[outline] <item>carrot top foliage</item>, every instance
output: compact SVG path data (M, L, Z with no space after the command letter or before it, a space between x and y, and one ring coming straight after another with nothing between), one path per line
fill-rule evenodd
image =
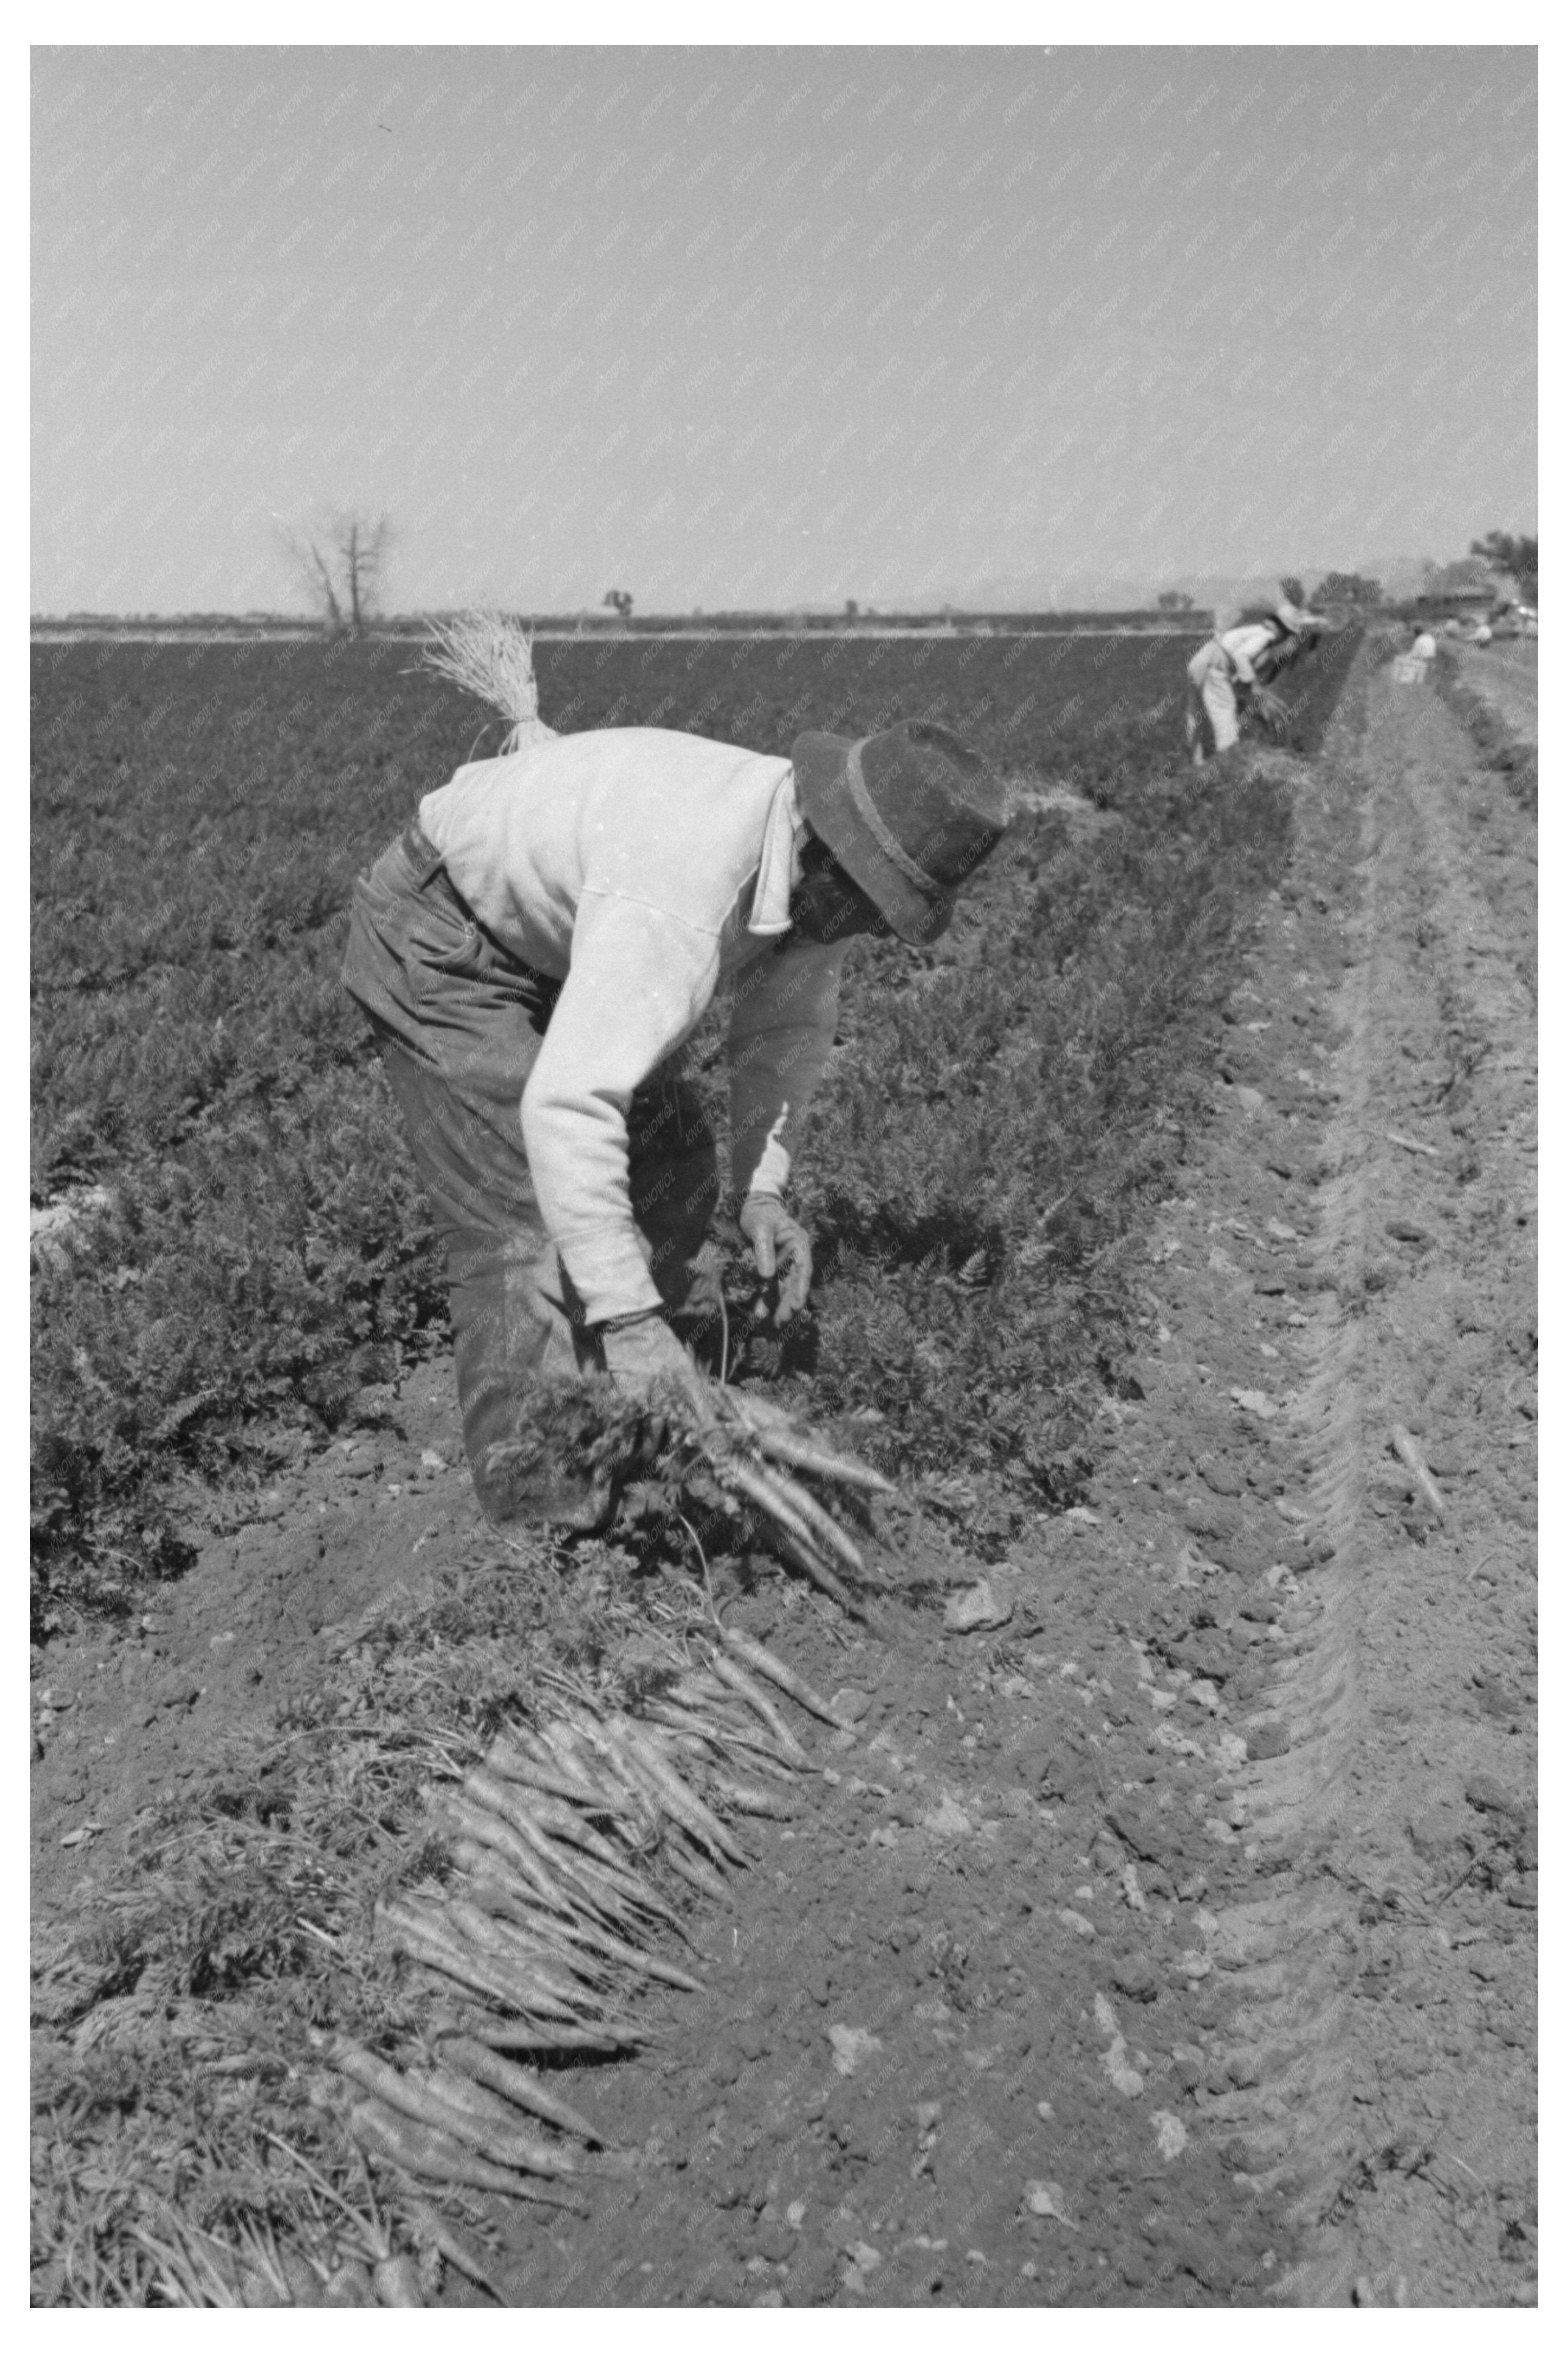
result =
M34 1280L35 1623L45 1631L66 1598L113 1605L188 1557L179 1499L190 1482L257 1475L444 1335L446 1286L417 1185L363 1022L337 985L351 884L428 789L498 740L478 706L417 670L409 646L371 640L331 645L79 645L34 650L34 1201L102 1186L109 1206L81 1220ZM787 1360L753 1343L755 1373L811 1376L823 1405L874 1409L889 1454L994 1485L999 1527L1020 1495L1061 1493L1082 1472L1088 1409L1113 1371L1131 1296L1119 1255L1147 1187L1165 1182L1204 1084L1205 1028L1256 902L1287 856L1287 800L1239 761L1192 776L1179 766L1182 638L821 640L755 638L540 645L541 713L556 728L664 724L783 753L804 726L865 732L898 716L942 717L1025 783L1067 782L1117 815L1089 836L1052 813L1024 819L935 953L862 944L851 959L839 1055L799 1176L822 1247L816 1313ZM1285 683L1301 749L1321 735L1352 648Z

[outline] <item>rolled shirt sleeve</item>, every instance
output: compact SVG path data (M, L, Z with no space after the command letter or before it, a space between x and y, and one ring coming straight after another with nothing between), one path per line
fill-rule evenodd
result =
M809 1105L832 1051L837 1017L841 970L848 942L790 945L753 962L738 977L729 1034L732 1177L737 1193L784 1193Z
M521 1130L541 1212L590 1323L660 1306L659 1295L640 1246L630 1201L627 1120L633 1092L696 1029L713 996L720 971L719 937L626 895L586 891L579 902L573 932L570 969L521 1099Z

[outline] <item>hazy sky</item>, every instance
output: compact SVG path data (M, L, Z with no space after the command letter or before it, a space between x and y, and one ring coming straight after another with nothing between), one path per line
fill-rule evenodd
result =
M1001 579L1061 586L1093 573L1136 591L1205 575L1355 564L1391 551L1453 556L1486 528L1535 528L1536 58L1520 49L246 49L34 50L34 610L174 611L298 605L277 526L347 500L391 514L398 535L388 603L572 607L624 586L645 610L963 593Z

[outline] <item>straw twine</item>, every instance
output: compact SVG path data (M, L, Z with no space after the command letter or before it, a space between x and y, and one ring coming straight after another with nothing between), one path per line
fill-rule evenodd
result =
M431 623L433 644L423 655L424 665L492 707L511 723L501 749L502 756L538 742L552 740L557 733L540 719L530 634L516 622L499 611L479 610Z

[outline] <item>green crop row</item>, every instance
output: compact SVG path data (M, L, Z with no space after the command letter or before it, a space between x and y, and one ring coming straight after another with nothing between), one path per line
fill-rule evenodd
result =
M1152 1198L1167 1190L1209 1098L1219 1012L1261 899L1289 859L1291 812L1285 790L1244 762L1227 760L1203 779L1152 778L1111 823L1091 832L1058 812L1022 826L972 906L948 959L912 980L886 946L869 955L846 1017L846 1049L821 1097L801 1188L817 1235L821 1277L812 1371L824 1406L881 1414L867 1450L887 1468L940 1470L957 1479L967 1537L977 1546L1011 1533L1022 1510L1070 1500L1089 1470L1091 1416L1119 1384L1139 1302L1130 1248Z

